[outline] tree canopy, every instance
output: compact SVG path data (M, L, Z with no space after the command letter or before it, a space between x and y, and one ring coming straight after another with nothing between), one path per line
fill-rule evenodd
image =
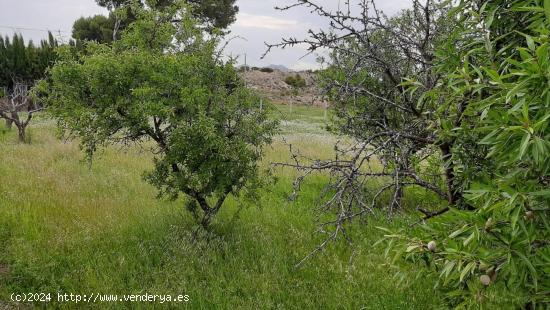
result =
M134 9L139 17L127 29L120 40L108 45L88 42L82 54L67 46L60 49L60 59L52 69L50 82L40 85L48 93L45 97L49 110L69 136L79 137L88 156L92 156L102 146L117 143L139 143L149 140L155 143L154 169L145 175L145 179L158 188L161 194L174 198L183 193L189 198L187 206L192 211L202 210L201 224L207 226L211 218L220 208L228 195L237 193L258 183L258 161L262 155L262 147L268 143L276 128L276 122L267 119L267 109L260 110L258 98L247 89L231 63L222 62L217 49L219 38L204 39L202 31L195 27L195 22L181 6L176 5L156 10ZM174 24L174 16L184 17Z
M82 17L75 21L73 25L72 35L74 39L80 40L84 40L100 42L105 43L111 43L113 40L113 32L115 25L115 20L110 13L109 17L102 15L97 15L90 17Z
M82 17L73 23L73 37L77 40L85 40L94 41L102 43L111 43L113 40L113 31L117 28L117 33L114 37L120 37L119 32L126 28L126 27L137 18L131 7L137 4L126 0L95 0L99 5L107 8L111 11L108 17L101 15L97 15L89 17ZM206 1L190 0L183 1L188 5L195 19L210 32L213 28L224 29L234 22L238 11L238 6L235 5L236 0L208 0ZM136 3L141 7L147 7L153 9L162 9L179 2L175 0L169 0L147 1L143 0Z
M449 213L433 218L420 235L424 242L416 238L408 238L406 258L413 261L426 256L434 268L439 271L446 287L450 288L450 300L457 306L474 307L491 296L489 288L505 285L514 292L522 307L535 309L550 304L550 223L548 219L550 200L550 96L548 84L550 69L550 40L550 1L463 1L453 11L456 23L450 36L439 46L437 70L443 79L428 97L439 104L440 126L438 133L453 144L449 161L456 165L455 170L467 203L474 207L471 211L451 208ZM427 257L425 245L430 238L442 245ZM448 122L458 116L461 122Z

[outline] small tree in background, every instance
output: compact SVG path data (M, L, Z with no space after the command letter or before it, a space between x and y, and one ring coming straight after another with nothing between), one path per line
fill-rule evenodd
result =
M218 37L205 40L181 1L162 10L134 7L137 19L112 46L94 43L86 44L85 56L66 47L60 49L60 59L51 71L51 82L40 85L48 93L44 99L49 109L67 135L80 138L82 146L90 158L100 147L117 143L141 143L151 139L156 145L155 169L145 174L145 179L158 188L160 193L174 199L182 193L189 198L188 209L202 209L201 224L206 228L212 217L219 211L228 195L238 193L245 188L251 188L258 184L258 162L262 155L262 147L269 143L276 129L276 122L268 120L267 110L260 111L257 97L247 90L232 64L223 62L217 49ZM180 22L173 22L177 15Z
M112 13L108 17L101 15L97 15L90 17L82 17L76 20L73 25L72 36L74 38L78 41L86 40L90 41L94 41L102 43L111 43L113 40L113 33L115 26L115 19ZM116 34L114 37L116 38Z
M266 73L270 73L274 72L274 69L268 67L264 67L260 69L260 71Z
M30 142L27 138L27 128L35 113L43 110L43 106L36 103L31 97L29 93L29 86L25 84L19 83L14 85L10 91L2 99L0 95L0 118L5 118L9 130L14 123L18 131L18 138L20 143Z
M27 141L26 134L26 129L34 114L43 108L30 98L28 90L38 80L44 78L47 69L55 60L56 57L55 48L59 45L50 32L47 40L42 40L39 46L35 46L31 40L26 45L24 39L20 34L15 34L11 40L7 37L4 38L0 37L0 88L3 89L0 99L0 118L5 119L7 128L11 129L14 123L18 129L19 141L22 142Z

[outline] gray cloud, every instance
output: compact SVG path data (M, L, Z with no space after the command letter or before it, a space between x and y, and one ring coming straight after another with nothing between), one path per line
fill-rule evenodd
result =
M25 38L37 41L47 37L47 30L51 30L54 34L64 41L68 41L71 36L71 30L74 20L82 16L88 16L98 14L106 14L106 10L96 5L95 0L0 0L0 34L11 36L15 32L21 32Z
M273 7L293 4L294 0L237 0L240 10L236 23L231 28L231 36L238 36L245 39L236 38L229 43L225 54L236 56L240 55L239 62L244 62L244 54L247 53L247 61L250 65L261 66L272 64L282 64L295 69L303 69L316 67L315 55L303 56L307 53L304 47L298 47L274 50L263 59L259 59L265 50L264 42L274 43L280 41L282 37L293 37L302 38L306 36L308 29L326 28L328 22L303 8L298 8L283 12L277 11ZM72 23L79 17L97 14L107 14L106 10L96 5L94 0L0 0L0 34L10 36L15 32L21 32L26 39L31 39L36 42L47 36L47 30L51 30L55 35L65 42L70 39ZM377 4L387 15L391 15L411 5L411 0L376 0ZM332 10L336 10L341 0L318 0L317 3Z

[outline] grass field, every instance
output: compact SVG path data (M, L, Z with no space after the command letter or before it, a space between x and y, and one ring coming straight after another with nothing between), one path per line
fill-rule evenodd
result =
M190 233L196 225L184 209L182 200L170 201L156 199L156 190L142 180L141 173L151 167L151 154L137 147L126 149L110 148L101 153L90 167L85 163L77 143L57 140L53 121L39 118L30 129L32 145L17 144L15 132L0 134L0 308L39 307L45 304L12 303L9 298L12 293L52 293L53 301L47 305L52 308L99 308L280 309L434 309L445 308L442 298L433 288L433 281L425 278L415 280L415 271L404 269L411 280L398 286L393 276L395 271L387 267L381 250L372 247L381 236L375 224L399 225L405 218L386 224L383 216L370 225L358 227L355 243L355 255L351 258L352 249L343 242L334 244L299 268L293 267L323 240L323 236L315 232L314 206L324 181L322 176L311 179L297 201L290 204L287 199L294 174L291 170L276 170L277 182L261 189L256 201L229 199L212 226L213 236L192 240ZM286 107L279 107L279 115L284 118L282 133L268 150L264 163L288 160L288 154L282 138L300 147L301 153L322 156L330 155L334 138L323 130L324 113L322 109L294 107L290 116ZM61 303L56 301L58 293L80 294L188 294L190 299L187 303Z

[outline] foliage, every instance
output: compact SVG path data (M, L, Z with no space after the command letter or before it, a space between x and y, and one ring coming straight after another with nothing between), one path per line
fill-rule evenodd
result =
M75 21L73 25L72 37L78 41L86 40L89 41L94 41L104 43L111 43L113 40L113 31L115 27L115 19L112 13L108 17L101 15L97 15L90 17L82 17Z
M59 45L50 32L47 40L42 40L39 46L35 46L31 40L26 46L23 36L15 34L11 40L7 37L4 38L0 37L0 87L6 87L9 92L13 88L14 82L25 83L31 86L35 81L44 77L47 68L52 64L56 57L54 49Z
M95 0L99 5L105 7L110 10L109 16L99 15L88 17L82 17L74 22L73 27L73 38L79 41L85 40L94 41L101 43L110 43L115 39L119 39L121 31L127 28L137 17L134 11L133 6L137 5L141 8L147 7L151 9L163 9L181 1L174 0L141 0L137 1L117 0ZM235 5L236 0L207 0L209 1L186 0L190 10L195 19L200 22L207 31L211 32L215 29L224 29L234 22L238 11L238 6Z
M260 69L261 72L270 73L274 72L275 71L271 68L267 67L264 67Z
M230 25L235 22L237 13L238 13L239 9L235 4L237 0L188 0L188 2L191 7L192 12L195 17L203 23L207 24L207 28L212 29L212 28L223 29L227 28Z
M305 87L306 86L306 82L304 78L300 75L298 74L294 74L296 75L291 75L286 77L284 81L286 84L296 89Z
M441 135L454 142L453 156L450 160L455 163L468 202L475 210L456 210L434 219L412 240L402 233L389 235L390 239L406 240L406 245L398 247L397 254L406 252L405 258L415 261L425 261L441 274L442 284L450 289L449 296L456 306L471 307L484 303L491 294L491 287L503 284L520 297L527 308L544 308L550 305L550 222L548 217L550 202L550 125L550 96L548 84L550 80L549 36L550 32L550 1L490 1L464 2L454 10L458 24L449 42L440 48L438 69L445 78L433 92L434 98L444 98L439 113L441 120ZM463 121L459 123L447 123L448 115L461 114ZM430 255L425 244L432 239L439 245Z
M133 8L138 14L138 18L123 35L121 40L110 45L87 43L85 53L75 53L68 47L60 50L61 60L51 69L51 83L42 85L49 93L45 99L52 114L69 135L81 138L83 147L90 158L101 146L116 143L139 143L149 139L156 143L155 169L144 177L159 189L161 194L174 198L183 193L192 199L189 206L193 211L197 205L203 212L201 223L206 227L212 216L218 212L228 195L239 193L241 189L250 187L259 182L257 162L262 157L262 147L269 143L277 123L267 119L267 109L260 111L257 97L245 88L232 64L222 62L216 49L219 38L203 39L201 30L195 27L194 22L185 12L185 6L177 5L158 10ZM174 16L184 16L180 23L173 23Z

